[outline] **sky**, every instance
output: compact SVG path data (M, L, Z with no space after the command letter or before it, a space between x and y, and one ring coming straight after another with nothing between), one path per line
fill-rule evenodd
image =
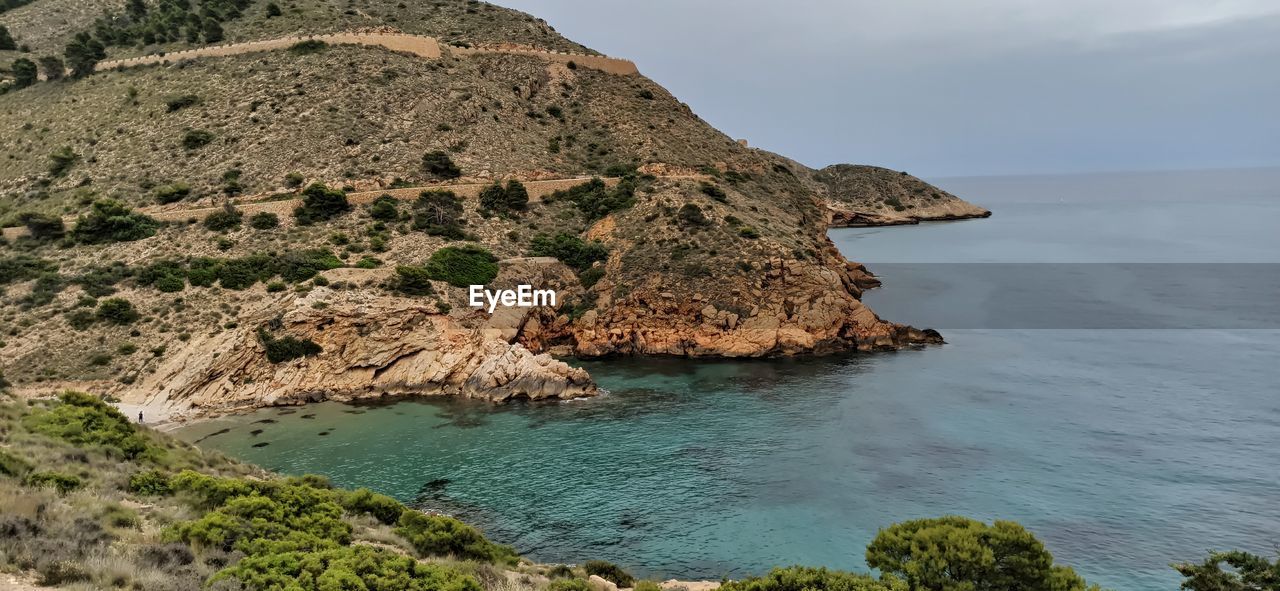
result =
M642 73L657 81L724 133L815 167L844 162L882 165L926 177L1280 166L1280 0L704 0L497 0L498 4L542 17L567 37L603 53L636 61Z

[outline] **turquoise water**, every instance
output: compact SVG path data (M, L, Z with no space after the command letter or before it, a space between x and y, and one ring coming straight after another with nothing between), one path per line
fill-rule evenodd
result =
M267 411L191 427L183 435L279 471L325 473L344 486L367 486L422 506L458 515L538 560L574 562L604 557L651 576L714 578L760 572L774 565L800 563L862 570L862 550L878 528L903 519L952 513L1020 521L1039 534L1060 561L1073 565L1091 580L1115 589L1176 589L1178 580L1169 562L1200 558L1209 549L1241 548L1271 554L1279 531L1280 401L1276 393L1280 330L1069 330L1053 330L946 330L949 345L881 355L745 362L621 360L585 364L610 394L594 400L497 408L459 401L407 402L389 406L353 407L331 404ZM1096 177L944 180L943 186L997 210L990 220L901 228L834 231L832 237L851 257L872 264L914 262L1280 262L1280 241L1270 231L1280 219L1280 202L1263 170L1225 184L1195 176L1222 206L1211 208L1176 191L1130 198L1132 187L1151 184ZM868 293L868 301L884 315L908 322L939 303L901 296L923 290L912 277L885 276L886 288ZM1195 181L1158 177L1156 181L1189 191Z

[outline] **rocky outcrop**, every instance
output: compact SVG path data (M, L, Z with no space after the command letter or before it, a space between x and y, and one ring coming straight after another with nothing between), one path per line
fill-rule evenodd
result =
M660 275L622 299L604 301L598 309L586 313L572 328L576 354L591 358L619 354L670 355L692 357L757 357L828 353L849 350L867 351L896 349L915 344L942 343L939 333L886 322L857 299L862 290L879 284L861 265L831 260L831 264L775 258L765 261L758 281L746 288L735 288L729 300L682 292L677 288L664 288Z
M990 211L967 202L958 197L907 173L871 166L839 164L813 172L813 177L818 183L818 191L825 192L830 227L862 227L918 224L923 221L939 221L990 217Z
M597 390L586 371L530 350L520 344L495 337L493 320L475 312L441 314L431 300L409 299L358 291L336 292L320 287L303 297L285 296L274 304L276 316L265 310L258 324L195 340L165 361L158 370L120 395L124 402L154 405L158 402L199 412L225 412L239 409L327 400L347 401L398 396L450 395L493 401L564 399L595 395ZM272 337L314 341L321 349L320 354L278 363L269 362L259 328Z

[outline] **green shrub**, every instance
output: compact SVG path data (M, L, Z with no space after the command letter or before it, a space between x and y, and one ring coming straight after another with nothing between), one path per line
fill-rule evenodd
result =
M775 568L767 575L760 577L751 577L738 581L730 581L721 585L720 591L908 591L908 586L901 581L891 577L879 580L868 575L810 567L795 566L786 568ZM919 591L930 591L921 587ZM910 590L917 591L913 586Z
M551 567L546 573L548 577L553 579L558 578L571 578L575 576L573 570L570 566L562 564L558 564Z
M615 564L601 560L593 560L585 562L583 566L588 575L595 575L605 579L614 583L620 587L632 587L634 583L634 577Z
M546 591L594 591L593 587L585 580L573 578L556 578L546 587Z
M761 237L761 235L758 230L751 226L743 226L738 228L738 234L742 237L749 239L757 239Z
M287 589L291 591L332 591L355 590L386 591L479 591L483 589L475 578L443 565L422 563L384 549L362 546L331 548L316 551L292 551L252 554L214 576L209 583L230 579L238 580L246 589Z
M366 488L362 488L342 494L340 503L348 512L360 514L367 514L372 516L382 523L388 525L393 525L397 524L401 516L406 509L400 502L388 496L375 493Z
M715 200L721 202L728 202L727 195L723 189L711 183L703 182L700 188L701 192Z
M369 212L372 219L385 221L393 221L399 218L398 202L395 198L388 194L380 195L369 207Z
M481 207L491 210L507 212L524 210L527 206L529 198L527 190L518 180L508 180L506 187L496 182L482 190L479 197Z
M608 250L604 245L598 242L586 242L574 235L566 233L560 233L553 237L543 234L536 235L532 240L529 255L537 257L554 257L580 273L592 267L595 262L608 260Z
M90 213L79 216L75 227L71 232L71 237L78 242L89 244L98 244L137 240L153 236L160 223L153 218L133 211L125 205L115 200L103 199L94 202Z
M62 238L65 233L65 225L60 217L51 215L32 212L25 212L18 215L18 221L26 227L33 239L40 240L56 240Z
M456 287L467 287L471 285L487 285L497 276L499 269L497 258L480 245L469 245L442 248L433 253L426 265L426 269L431 278L446 282Z
M57 263L23 254L22 254L10 257L0 257L0 287L15 282L25 281L36 278L44 274L57 272Z
M332 189L321 183L314 183L302 192L303 204L294 210L294 215L299 224L306 225L330 220L349 211L351 207L344 191Z
M249 220L250 227L259 230L273 229L279 227L280 223L278 214L268 212L260 212L251 216Z
M693 227L702 227L710 225L710 221L705 215L702 210L698 205L691 203L686 203L678 210L677 217L681 225Z
M300 187L305 180L305 178L301 173L295 172L290 172L284 178L286 187L291 188L295 188Z
M458 178L461 176L461 171L454 163L448 154L442 151L434 151L424 154L422 161L422 165L425 172L438 178L446 180Z
M383 264L381 260L374 257L364 256L354 266L360 269L374 269L379 267Z
M286 287L285 283L279 281L275 281L267 284L266 289L268 293L277 293L285 291Z
M282 15L282 12L279 6L274 2L269 2L265 8L265 14L266 18L272 18L277 17Z
M555 192L544 200L550 202L565 200L571 201L584 215L590 221L600 219L614 212L630 208L635 204L635 182L628 178L621 181L611 191L604 181L598 178L594 178L587 182L569 189Z
M29 486L38 487L52 487L64 494L80 488L83 484L82 480L76 476L53 471L46 471L31 473L24 478L24 483Z
M22 477L31 471L33 467L29 462L8 452L0 448L0 475L15 477Z
M314 277L322 271L343 267L343 263L330 249L309 249L300 251L289 251L280 256L276 264L278 274L286 281L295 283L305 281Z
M98 319L117 325L124 325L131 324L139 319L140 315L129 300L121 298L109 298L101 301L98 305L95 314Z
M298 339L292 336L287 336L277 339L265 330L259 330L258 337L265 349L267 359L272 363L280 363L303 357L318 355L323 352L321 346L308 339Z
M239 210L229 203L225 203L222 209L209 214L203 219L203 224L206 229L213 231L221 232L240 228L243 220L243 213Z
M1052 556L1035 536L1016 523L998 520L991 525L963 517L950 516L940 518L906 521L881 530L867 548L865 557L868 566L905 579L911 589L938 590L977 588L993 591L1017 591L1031 589L1050 589L1068 591L1084 591L1088 586L1070 567L1054 566Z
M128 486L128 491L138 494L148 496L162 496L169 495L172 491L169 476L157 470L148 470L132 474L129 479Z
M188 150L196 150L212 143L215 137L211 132L204 130L193 129L185 132L181 140L182 146Z
M36 83L38 79L38 69L36 63L26 58L18 58L12 62L10 69L13 79L12 88L19 89L27 87Z
M199 103L200 99L196 94L183 94L171 96L165 99L166 108L168 112L174 112Z
M430 235L441 236L455 240L459 240L465 238L465 233L462 228L461 218L463 211L462 201L453 192L439 190L423 191L413 206L413 227L418 230L424 231Z
M0 50L5 51L12 51L18 48L17 44L6 26L0 24ZM29 0L7 0L4 2L0 2L0 13L11 7L17 7Z
M422 556L451 556L459 559L480 561L514 565L518 560L518 556L512 548L492 543L483 536L478 530L451 517L436 515L428 515L415 511L405 511L400 518L395 533L409 541Z
M391 289L408 295L419 296L431 295L435 293L431 283L431 275L424 267L416 266L396 266L396 275L391 284Z
M238 291L251 287L259 281L265 281L276 274L271 257L261 254L256 254L244 257L222 261L216 268L216 275L219 285L225 288Z
M49 155L50 165L49 170L49 174L54 177L59 177L63 176L79 161L80 157L69 146L65 146L56 150Z
M24 425L32 431L81 445L99 445L117 450L130 460L147 451L148 446L145 440L121 413L98 398L84 393L68 391L59 396L60 403L47 410L35 411L24 418Z
M168 204L180 201L188 197L191 193L191 188L188 184L182 183L175 183L157 188L154 193L155 199L158 204Z
M296 55L304 55L318 53L328 48L328 44L323 41L314 39L311 39L298 42L289 47L288 51Z

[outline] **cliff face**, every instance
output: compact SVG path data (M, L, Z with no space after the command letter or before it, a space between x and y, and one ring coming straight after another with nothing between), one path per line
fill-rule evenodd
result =
M303 296L289 295L263 302L256 313L247 315L245 327L195 339L137 383L116 389L123 402L142 405L161 404L176 412L215 413L254 407L329 400L350 401L402 396L451 395L497 402L574 398L596 395L596 387L586 372L514 342L539 310L533 309L490 316L466 308L453 315L442 313L436 303L349 290L315 289ZM496 283L532 282L540 287L554 287L566 269L560 265L515 264L508 268ZM263 333L270 338L292 338L317 343L319 354L273 364L266 355ZM339 269L334 279L349 281L362 274Z
M967 202L958 197L909 174L879 167L844 164L839 164L815 171L813 176L826 196L832 227L873 226L911 224L927 221L953 220L990 217L990 211Z

